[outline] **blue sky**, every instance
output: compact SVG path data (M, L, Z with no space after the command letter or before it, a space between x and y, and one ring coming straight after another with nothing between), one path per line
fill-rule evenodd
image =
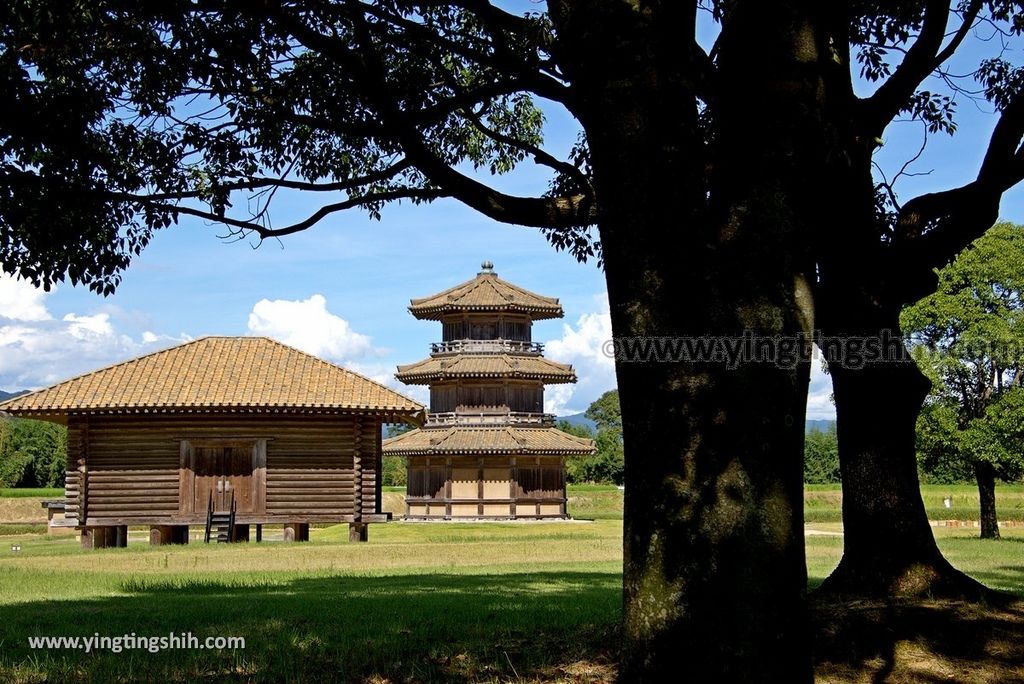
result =
M0 280L0 389L12 390L38 387L182 340L209 334L267 334L401 388L391 377L395 366L424 358L430 342L440 338L439 324L414 320L405 309L410 298L428 295L474 276L484 258L493 261L500 276L542 294L561 298L566 319L537 323L534 338L548 343L548 357L575 364L580 381L576 387L549 387L546 407L559 413L579 412L615 383L612 363L603 355L601 343L610 336L603 275L594 264L578 264L570 255L556 252L537 230L499 225L450 200L427 206L396 205L386 208L380 223L358 213L334 215L308 231L260 246L217 239L222 229L189 219L161 233L125 274L118 293L106 299L66 284L47 294L6 278ZM961 99L957 110L961 131L953 138L932 134L925 153L911 170L927 174L902 179L898 187L903 198L963 184L975 176L994 121L989 106ZM896 122L886 132L878 160L889 175L918 151L924 133L920 123ZM560 109L546 107L548 148L564 153L576 137L576 124ZM524 194L542 192L547 185L544 172L529 164L498 182L504 190ZM833 418L828 379L816 370L810 391L809 418ZM310 212L323 197L281 196L274 213L279 225ZM1024 194L1017 188L1005 196L1001 216L1024 224ZM402 388L425 402L422 389ZM978 59L975 50L956 69Z

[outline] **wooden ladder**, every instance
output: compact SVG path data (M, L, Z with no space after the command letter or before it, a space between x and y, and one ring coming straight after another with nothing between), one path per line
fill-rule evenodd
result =
M213 504L213 494L211 493L208 504L208 510L205 531L205 542L209 543L214 535L217 543L230 543L236 541L235 527L236 507L234 492L232 492L229 511L215 511Z

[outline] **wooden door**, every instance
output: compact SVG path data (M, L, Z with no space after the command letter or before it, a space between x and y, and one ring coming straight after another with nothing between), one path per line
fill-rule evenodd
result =
M254 457L253 448L225 447L222 454L223 462L222 470L223 490L223 495L225 503L225 510L230 507L232 493L238 513L251 513L253 509L253 466Z
M233 494L237 513L252 513L254 509L254 459L256 451L253 444L214 445L191 445L191 469L193 473L193 510L197 513L205 513L212 497L214 509L220 511L230 510Z

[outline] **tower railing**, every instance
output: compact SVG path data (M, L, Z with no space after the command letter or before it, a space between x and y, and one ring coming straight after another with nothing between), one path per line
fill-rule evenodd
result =
M537 412L521 412L505 410L461 410L452 412L435 412L427 414L426 426L467 425L520 425L549 426L554 425L555 415Z
M540 343L516 340L494 339L490 340L463 339L430 343L431 354L464 353L515 353L542 354L544 350L544 345Z

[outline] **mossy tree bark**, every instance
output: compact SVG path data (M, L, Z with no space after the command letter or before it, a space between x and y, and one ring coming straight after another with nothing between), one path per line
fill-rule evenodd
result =
M824 39L801 3L743 4L720 39L717 69L734 88L712 94L703 93L676 38L683 17L664 12L634 12L621 2L606 2L574 12L569 2L553 10L562 48L561 63L588 65L568 74L581 97L578 111L588 139L600 205L598 222L606 266L627 455L625 473L623 681L670 681L684 673L688 681L811 681L812 675L806 619L806 576L802 519L802 455L809 362L790 357L789 363L680 359L644 345L662 338L736 342L746 334L765 338L808 339L813 329L811 230L823 211L821 194L812 191L828 149L822 129L820 72ZM681 93L693 100L711 98L716 138L709 147L699 107L673 108Z

